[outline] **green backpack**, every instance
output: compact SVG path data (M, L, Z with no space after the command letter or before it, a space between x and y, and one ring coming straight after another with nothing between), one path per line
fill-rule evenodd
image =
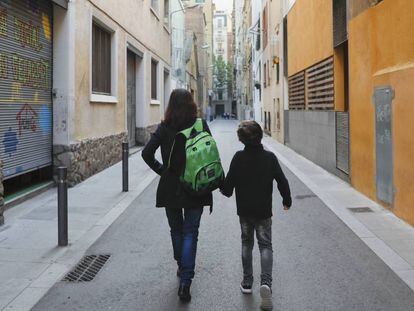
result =
M176 135L183 134L186 139L185 149L186 157L186 164L184 172L180 179L185 189L193 195L198 196L207 194L217 189L220 185L224 178L224 171L222 167L217 145L214 139L204 128L202 119L197 119L193 126L178 133Z

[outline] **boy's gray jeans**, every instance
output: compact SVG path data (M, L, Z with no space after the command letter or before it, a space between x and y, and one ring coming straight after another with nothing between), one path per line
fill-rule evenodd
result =
M271 287L272 285L273 252L272 247L272 218L264 219L256 219L240 217L242 248L242 259L244 278L244 282L251 285L253 281L252 250L254 245L254 233L256 230L256 235L259 247L261 258L261 285L265 284Z

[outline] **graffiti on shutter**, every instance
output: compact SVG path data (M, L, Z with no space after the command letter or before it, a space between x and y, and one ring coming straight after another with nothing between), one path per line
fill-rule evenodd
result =
M52 164L52 98L51 93L52 53L52 4L48 1L36 1L14 0L12 1L0 1L0 157L4 164L3 172L6 179Z

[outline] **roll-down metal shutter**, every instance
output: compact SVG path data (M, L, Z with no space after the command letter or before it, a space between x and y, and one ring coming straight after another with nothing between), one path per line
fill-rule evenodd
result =
M0 7L0 157L4 164L3 171L6 179L52 164L52 103L51 92L52 82L51 78L52 68L52 5L50 1L6 0L0 0Z
M349 112L336 112L336 154L337 168L349 175Z

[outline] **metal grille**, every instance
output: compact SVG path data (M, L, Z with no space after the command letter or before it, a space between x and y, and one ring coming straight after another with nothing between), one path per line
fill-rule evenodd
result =
M306 109L305 108L305 72L303 71L289 77L288 81L289 85L289 109L294 110Z
M309 109L333 109L334 105L334 78L333 57L331 57L315 65L306 70L306 84L307 88L306 92L307 98L307 104Z
M51 79L52 67L52 5L50 1L36 1L14 0L12 1L0 1L0 157L4 164L3 172L6 179L52 164L52 100L51 93L52 83Z
M333 35L334 47L336 47L343 43L348 39L347 24L347 0L333 0Z
M347 209L353 213L373 213L373 210L371 208L367 207L357 207L353 208L349 208Z
M88 282L93 280L108 260L111 255L89 255L84 257L78 265L70 272L66 275L62 281L69 282Z
M337 112L336 115L336 165L338 169L349 175L349 112Z

